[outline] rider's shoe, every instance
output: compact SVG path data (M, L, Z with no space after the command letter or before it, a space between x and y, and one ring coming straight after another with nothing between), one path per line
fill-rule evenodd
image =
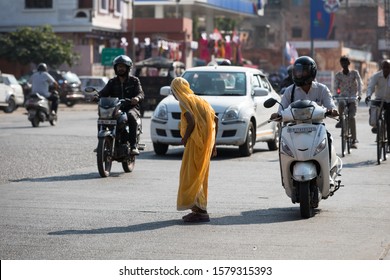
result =
M131 155L139 155L140 153L137 147L136 146L132 146L131 149Z
M351 148L356 149L357 149L357 146L358 140L353 140L352 143Z
M371 131L373 132L371 133L377 134L377 128L376 127L372 127Z

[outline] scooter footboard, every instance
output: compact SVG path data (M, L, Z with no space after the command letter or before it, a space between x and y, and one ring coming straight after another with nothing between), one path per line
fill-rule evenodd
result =
M294 180L299 181L309 181L317 177L317 170L316 166L314 162L308 161L304 162L296 162L294 166L293 165L293 170L292 175Z

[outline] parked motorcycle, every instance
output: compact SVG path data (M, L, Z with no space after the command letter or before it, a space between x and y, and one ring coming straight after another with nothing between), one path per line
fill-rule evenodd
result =
M33 127L38 127L40 122L48 121L52 126L56 125L57 119L57 114L51 111L50 101L42 95L38 93L32 93L28 98L25 103L25 107L28 112L28 119L31 123Z
M110 97L100 97L98 103L98 113L99 117L97 121L98 127L98 134L97 161L98 170L101 177L108 177L110 174L113 161L117 161L122 163L123 170L126 172L132 172L134 168L136 156L131 154L131 148L126 136L128 135L127 114L120 109L126 102L130 102L130 100ZM139 117L138 122L137 136L138 150L144 150L145 145L139 143L140 137L142 133L142 122ZM89 93L98 91L92 87L88 87L84 90Z
M326 199L341 187L341 180L337 179L342 168L342 161L336 154L334 147L328 143L327 132L323 120L327 115L326 109L309 100L299 100L292 103L289 107L284 109L281 114L282 127L280 136L279 155L282 184L288 197L290 197L293 203L300 203L300 213L302 218L310 218L313 213L313 209L317 208L321 199ZM263 103L266 108L269 108L280 102L270 98Z

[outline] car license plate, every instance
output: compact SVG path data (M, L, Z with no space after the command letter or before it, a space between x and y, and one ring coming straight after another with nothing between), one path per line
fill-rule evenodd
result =
M117 123L117 121L115 120L98 120L97 122L98 124L111 125L116 125Z
M288 133L307 133L312 132L317 130L316 127L312 126L313 127L289 127L287 130Z

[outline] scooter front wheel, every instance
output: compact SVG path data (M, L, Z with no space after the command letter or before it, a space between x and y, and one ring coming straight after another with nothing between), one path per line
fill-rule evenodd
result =
M110 174L111 169L112 165L112 157L113 139L110 137L105 137L103 138L99 138L98 146L97 151L97 160L98 170L101 177L108 177Z
M311 205L310 186L310 182L308 181L304 182L300 182L298 186L299 186L299 193L300 205L300 209L301 217L306 219L311 217Z

